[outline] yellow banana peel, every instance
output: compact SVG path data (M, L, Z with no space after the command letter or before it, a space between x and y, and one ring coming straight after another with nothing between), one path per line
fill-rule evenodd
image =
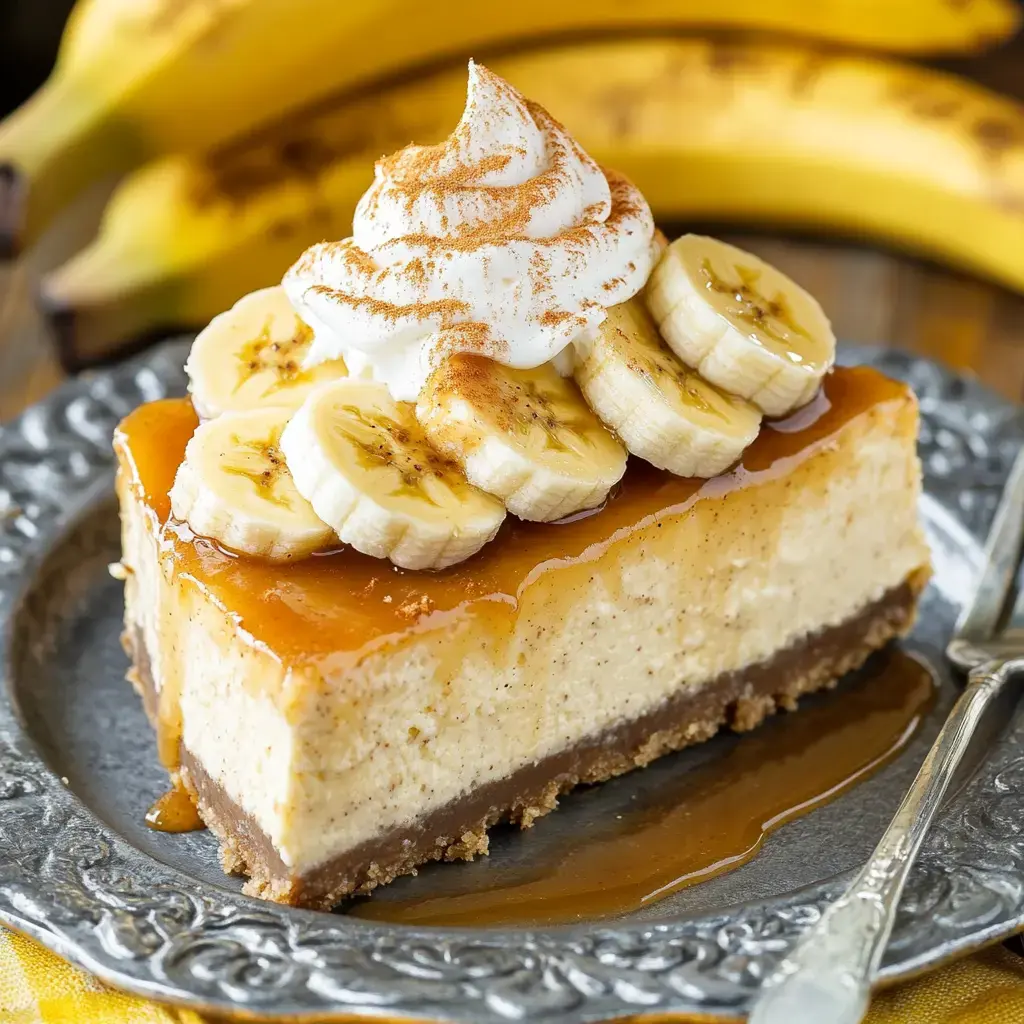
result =
M410 67L452 56L480 55L487 47L555 34L706 27L796 33L845 45L918 53L970 52L1009 37L1020 24L1020 9L1010 0L736 0L557 0L518 0L500 5L458 0L439 5L418 0L154 0L79 0L68 26L54 73L39 92L0 126L0 209L11 211L0 223L0 249L30 242L62 206L92 180L175 150L206 150L331 91L348 89Z
M1024 291L1024 109L956 77L881 59L812 50L798 45L672 40L591 43L503 56L491 66L554 113L595 158L626 173L641 187L661 220L707 219L807 227L879 240L943 260ZM465 70L461 65L338 107L320 107L200 160L179 156L153 163L130 177L115 194L96 241L43 282L49 308L59 311L67 345L84 356L160 328L201 325L249 290L275 282L308 243L348 235L355 202L371 181L374 158L410 141L436 142L455 126L464 100Z

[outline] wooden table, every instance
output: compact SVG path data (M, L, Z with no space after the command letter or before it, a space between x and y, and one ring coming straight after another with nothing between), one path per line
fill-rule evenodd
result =
M862 245L736 233L735 227L719 232L776 264L816 294L831 318L840 338L851 342L898 346L937 358L956 368L972 372L999 393L1018 402L1024 400L1024 298L992 285L896 253ZM10 287L11 270L0 269L0 422L47 392L63 375L46 342L46 330L32 307L32 266ZM1024 100L1024 41L1024 37L997 52L965 61L946 61L942 66Z
M38 400L62 379L63 374L51 350L42 325L29 304L29 291L23 275L3 267L0 271L0 423L12 417L25 406Z

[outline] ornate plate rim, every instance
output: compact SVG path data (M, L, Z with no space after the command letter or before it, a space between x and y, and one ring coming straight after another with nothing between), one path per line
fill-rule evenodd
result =
M690 918L529 931L412 929L277 907L196 881L137 852L91 814L46 766L22 722L12 690L18 610L46 553L111 484L110 434L116 421L138 403L182 391L182 339L103 371L70 381L14 422L0 427L0 658L5 684L0 691L0 919L121 989L203 1010L301 1018L397 1015L485 1024L526 1018L571 1024L653 1012L697 1013L711 1019L743 1015L767 970L842 886L838 878L780 897ZM1024 804L1014 796L1024 765L1007 742L976 776L956 813L948 814L934 831L913 875L882 974L885 981L905 976L1024 928L1024 832L1017 827ZM983 535L1009 459L1024 436L1024 413L968 379L955 376L931 362L889 350L847 348L844 361L866 362L912 382L933 430L924 454L929 491L956 495L964 527L975 540ZM942 469L949 440L967 446L983 431L993 458L970 460L970 481Z

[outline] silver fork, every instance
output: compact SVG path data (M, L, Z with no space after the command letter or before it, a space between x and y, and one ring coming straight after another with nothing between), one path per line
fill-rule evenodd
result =
M968 682L900 806L868 862L846 891L799 940L765 984L750 1018L750 1024L852 1024L862 1021L867 1010L871 988L890 935L904 884L922 842L977 727L1010 678L1024 670L1024 586L1018 587L1015 603L1006 615L1010 593L1020 568L1024 535L1024 448L1014 462L987 541L981 578L973 599L960 618L946 652L951 663L968 673Z

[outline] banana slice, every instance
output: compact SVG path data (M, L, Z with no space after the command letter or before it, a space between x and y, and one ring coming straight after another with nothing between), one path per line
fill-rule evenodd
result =
M607 317L594 338L577 343L576 380L593 411L623 440L630 452L658 467L681 476L712 477L732 465L758 434L762 415L752 404L717 389L685 366L664 345L654 323L640 299L634 299L608 309Z
M600 504L625 471L626 451L593 414L571 380L563 379L554 367L548 364L529 370L512 369L477 355L455 355L439 368L426 383L416 407L417 416L434 446L457 461L473 484L503 500L508 510L524 520L551 521Z
M218 541L232 550L274 561L297 560L333 543L334 535L295 488L280 447L282 433L294 410L282 406L227 413L200 425L189 442L170 492L173 515L186 522L196 534Z
M215 317L194 341L185 368L190 380L189 388L195 408L202 418L212 418L228 411L249 409L264 405L296 407L305 400L312 388L324 382L346 376L346 366L340 358L306 369L302 362L312 341L312 331L298 318L281 285L254 291L243 297L229 310Z
M407 569L438 569L466 560L494 537L506 514L501 503L471 486L458 466L441 456L430 445L415 418L411 404L396 402L382 383L352 378L325 385L308 397L285 430L280 442L297 487L324 521L331 525L343 542L370 556L387 559Z
M835 358L835 338L828 320L817 301L788 277L757 257L718 240L691 234L676 240L663 253L648 282L645 299L664 338L680 359L710 382L756 404L766 415L779 417L810 401Z

